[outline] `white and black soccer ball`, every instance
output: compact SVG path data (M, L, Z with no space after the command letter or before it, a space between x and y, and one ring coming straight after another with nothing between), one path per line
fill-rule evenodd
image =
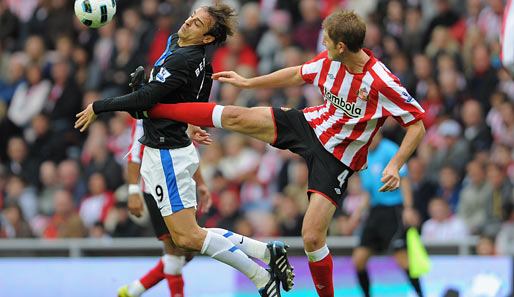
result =
M111 21L116 12L116 0L75 0L74 8L77 18L86 26L92 28L97 28L107 24Z

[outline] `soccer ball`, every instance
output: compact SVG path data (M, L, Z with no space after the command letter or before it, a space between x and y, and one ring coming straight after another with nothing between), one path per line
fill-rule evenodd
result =
M82 23L88 27L93 28L97 28L107 24L111 21L113 17L116 12L116 0L75 0L74 8L76 16Z

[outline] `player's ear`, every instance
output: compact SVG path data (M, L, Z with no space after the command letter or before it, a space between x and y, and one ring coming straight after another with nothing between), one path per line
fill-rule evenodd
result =
M336 48L339 54L341 54L347 50L347 49L346 45L342 42L338 42L336 46Z
M208 44L214 41L215 39L215 37L211 35L205 35L203 39L203 43L206 44Z

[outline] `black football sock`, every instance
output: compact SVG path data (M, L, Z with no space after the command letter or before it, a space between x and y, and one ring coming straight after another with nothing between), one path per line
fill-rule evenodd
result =
M408 270L405 270L405 271L410 282L414 289L417 293L419 297L423 297L423 293L422 292L420 283L419 278L411 278Z
M370 282L368 272L365 268L364 270L357 271L358 279L360 285L365 295L365 297L370 297Z

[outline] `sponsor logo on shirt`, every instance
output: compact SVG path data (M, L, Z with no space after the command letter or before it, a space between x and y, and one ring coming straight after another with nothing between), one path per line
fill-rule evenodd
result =
M328 89L324 88L325 99L328 100L338 108L342 110L348 116L352 118L356 118L361 117L362 112L362 108L358 107L357 106L356 102L352 103L346 102L344 98L340 97L337 96L331 93Z

